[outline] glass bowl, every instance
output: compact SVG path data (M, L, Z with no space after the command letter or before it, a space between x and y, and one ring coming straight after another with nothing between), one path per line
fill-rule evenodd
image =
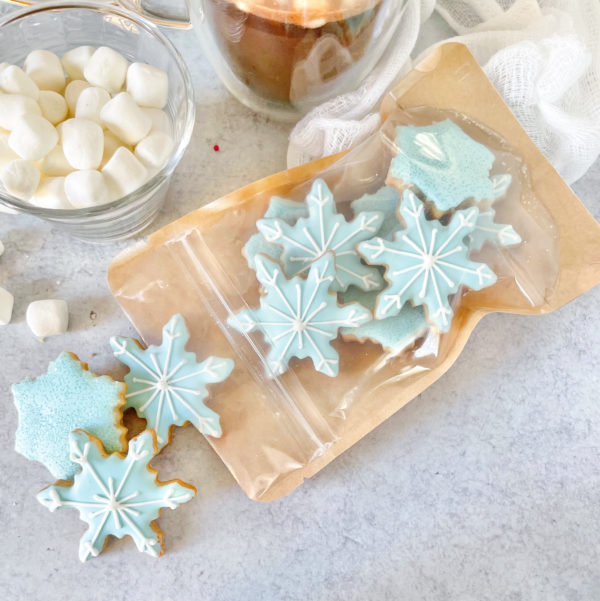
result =
M191 78L183 59L171 43L154 25L130 12L116 7L88 2L52 2L9 14L0 21L0 60L22 66L25 58L31 50L42 48L52 51L60 56L70 49L81 45L108 46L122 53L128 60L145 62L165 70L169 78L169 91L167 104L164 109L170 118L175 147L167 163L141 187L120 199L97 207L66 210L45 209L33 206L7 193L0 183L0 207L10 212L29 214L54 223L78 238L93 241L106 241L126 238L137 234L151 223L164 202L171 176L182 157L189 142L195 121L195 108Z

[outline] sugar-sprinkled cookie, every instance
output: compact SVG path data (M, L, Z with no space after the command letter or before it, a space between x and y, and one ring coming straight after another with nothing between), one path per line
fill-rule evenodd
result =
M447 211L460 205L465 199L472 198L477 202L486 199L493 199L503 194L510 183L510 176L504 175L491 178L490 173L495 157L492 151L466 134L459 126L449 119L425 126L399 126L396 130L396 143L398 147L398 153L391 162L388 182L399 178L405 185L414 184L441 211Z
M126 430L122 424L122 408L125 403L125 385L106 376L98 376L87 370L87 365L79 361L76 355L64 352L50 365L46 373L34 379L29 378L18 384L13 385L12 392L19 417L19 423L15 436L15 449L27 458L43 463L56 479L71 479L79 467L70 460L68 435L75 429L83 428L101 439L109 452L126 449Z
M337 375L339 370L339 356L330 343L337 335L340 327L354 328L372 318L371 312L356 302L342 307L338 306L335 295L328 291L335 278L335 262L333 254L328 252L310 266L307 278L293 277L288 280L277 263L266 256L256 256L257 278L266 290L266 295L261 298L260 307L256 309L246 309L227 320L231 326L244 333L258 330L262 331L270 348L267 358L270 369L275 376L287 370L289 360L293 357L301 358L311 357L316 370L332 377Z
M355 328L341 328L340 332L344 340L356 340L360 342L371 341L379 344L386 350L396 354L413 344L427 332L431 327L427 321L422 307L414 307L410 303L406 303L397 315L382 319L374 319L366 322ZM378 291L365 292L351 286L347 291L338 294L342 303L357 302L371 310L375 308Z
M209 357L201 363L197 363L196 354L185 349L189 336L183 317L177 314L164 326L162 344L144 349L133 338L113 337L110 341L115 357L130 368L130 372L124 377L127 385L126 407L134 407L139 416L147 419L147 427L156 431L159 450L171 440L173 425L181 426L190 422L202 433L219 438L222 433L218 414L204 405L203 401L209 395L205 385L224 381L230 374L234 366L232 359Z
M80 540L79 557L82 562L98 555L103 549L109 534L118 538L126 536L133 538L138 550L157 557L163 554L163 533L153 522L165 506L172 509L192 499L196 491L194 487L178 480L159 482L156 477L157 472L148 465L157 450L155 434L152 430L147 430L130 441L127 456L120 453L107 454L100 440L84 431L76 430L68 438L71 460L81 467L69 485L60 483L50 486L38 493L37 499L51 511L65 507L74 507L79 511L81 520L87 523L89 527Z
M336 271L332 290L344 290L351 284L365 290L379 289L383 283L379 271L362 263L356 249L357 243L371 238L377 233L383 221L383 215L376 211L359 213L351 222L347 222L343 216L337 213L333 195L323 180L316 179L306 199L308 210L308 217L299 219L292 227L280 219L262 219L257 222L257 227L268 242L281 245L283 249L281 259L285 272L289 276L306 273L313 263L329 251L334 254Z
M471 261L468 257L469 249L463 239L474 230L479 211L476 207L456 212L446 227L436 220L429 221L425 218L424 205L411 191L405 191L399 212L407 227L396 233L392 242L377 238L360 244L358 250L368 263L387 266L385 277L390 285L379 295L375 313L377 320L397 315L407 301L425 307L428 321L444 332L449 330L453 313L447 298L462 286L478 290L496 283L496 276L487 265Z

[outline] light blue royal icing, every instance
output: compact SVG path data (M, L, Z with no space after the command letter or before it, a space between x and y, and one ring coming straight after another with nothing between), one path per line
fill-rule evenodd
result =
M79 557L82 562L98 555L102 551L107 535L118 537L131 536L139 550L158 558L162 551L162 533L152 523L159 515L161 508L166 507L173 509L190 500L196 492L194 487L175 481L157 483L155 471L147 467L156 451L155 433L149 429L130 441L127 456L119 454L104 455L100 441L81 430L76 430L68 437L71 459L82 468L75 476L71 486L53 485L41 491L37 496L38 501L52 511L65 507L74 507L79 511L81 520L87 523L89 527L80 540Z
M70 460L68 436L74 429L83 428L102 439L109 452L122 450L125 439L125 430L121 423L120 409L124 404L125 385L106 376L99 377L84 368L82 363L67 353L61 353L57 359L49 365L48 372L34 379L29 378L18 384L13 385L12 392L19 415L19 423L15 436L15 450L29 459L38 461L47 467L56 479L71 479L79 467Z
M458 206L465 200L471 198L478 202L484 199L493 199L504 193L510 182L510 176L506 174L492 179L489 174L495 159L494 155L487 147L471 138L457 125L449 119L429 125L419 127L410 125L396 127L396 143L399 149L396 157L392 160L390 171L392 177L403 180L407 184L415 184L439 210L446 211Z
M474 230L479 211L476 207L456 212L448 225L443 227L438 220L428 221L425 217L424 205L411 191L405 191L399 211L406 225L406 229L397 232L392 242L377 238L360 244L358 248L363 257L371 264L384 265L388 268L385 276L390 284L379 296L375 315L378 320L398 314L405 303L410 300L415 306L423 305L426 309L428 321L444 332L450 329L453 313L447 298L462 286L477 290L494 284L497 278L487 265L471 261L468 257L469 249L463 239Z
M256 256L257 278L267 292L261 299L258 309L246 309L227 320L231 326L244 333L260 330L270 347L267 357L270 375L278 375L287 370L290 358L311 358L316 370L332 377L337 375L339 370L339 356L330 343L337 335L340 327L354 328L372 318L371 312L360 304L354 303L338 308L335 295L328 292L335 278L334 258L332 253L327 253L311 265L306 279L299 277L286 278L278 264L269 258L261 255Z
M317 179L306 199L308 210L308 217L299 219L292 227L280 219L262 219L257 222L257 227L268 242L280 244L283 248L281 261L288 276L306 273L314 262L329 251L334 253L336 271L332 290L344 290L350 285L355 285L364 290L378 289L383 285L379 271L363 264L356 250L356 245L360 242L371 238L378 232L383 220L383 215L378 212L360 212L350 224L337 212L333 195L323 180Z
M162 344L143 349L131 338L113 337L110 342L116 358L131 369L124 378L127 385L126 406L135 408L139 416L147 419L147 427L156 431L159 451L170 441L172 425L180 426L189 421L201 432L219 438L222 433L218 414L204 405L203 400L209 395L205 385L224 381L235 366L231 359L210 357L201 363L197 363L196 355L184 349L190 337L182 315L176 315L164 326Z
M351 206L355 214L365 211L376 211L382 213L384 217L382 224L378 232L378 236L387 239L396 231L401 228L397 216L397 211L400 199L400 194L396 188L389 186L384 186L378 190L373 194L366 194L352 202Z
M308 213L306 204L302 202L298 202L275 196L271 198L268 208L264 216L266 218L278 218L290 225L295 224L298 219L302 217L306 217ZM257 254L264 254L276 260L280 257L282 250L281 246L266 241L262 234L258 233L250 237L243 250L243 253L247 260L248 264L251 269L255 269L255 264L254 259Z
M508 246L518 244L523 240L510 224L499 224L494 222L495 212L493 208L488 208L487 210L480 212L477 218L475 227L471 233L465 239L471 250L480 250L486 242L501 246Z
M414 343L418 339L423 336L431 326L427 321L422 307L413 307L410 303L406 303L397 315L382 319L373 319L353 329L344 327L340 330L342 335L355 338L362 342L369 340L380 344L385 349L394 353L398 353ZM373 311L379 291L365 292L351 286L347 291L340 293L340 299L343 304L350 302L357 302Z

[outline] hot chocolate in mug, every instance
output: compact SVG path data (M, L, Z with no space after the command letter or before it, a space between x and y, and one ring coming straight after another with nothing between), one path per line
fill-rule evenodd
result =
M396 35L407 0L117 0L117 4L141 14L159 24L180 27L193 27L207 57L223 83L236 98L252 109L278 119L295 120L312 108L337 95L357 89L372 70ZM18 0L11 1L23 5L34 3Z

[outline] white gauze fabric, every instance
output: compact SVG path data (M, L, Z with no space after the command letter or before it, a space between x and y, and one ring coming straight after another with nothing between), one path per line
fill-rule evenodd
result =
M571 183L583 175L600 154L600 2L594 0L439 0L437 10L459 36L452 39L466 44L530 136L567 182ZM382 94L370 105L354 103L348 94L318 107L297 124L290 137L289 166L349 148L375 130L378 124L374 110ZM345 110L330 120L327 106L338 106L344 102ZM401 65L393 78L385 82L386 90L403 70ZM393 64L407 63L406 54ZM383 64L374 75L379 83L379 73L385 69ZM389 66L392 59L389 55L383 59ZM350 119L340 118L343 114L351 115Z

